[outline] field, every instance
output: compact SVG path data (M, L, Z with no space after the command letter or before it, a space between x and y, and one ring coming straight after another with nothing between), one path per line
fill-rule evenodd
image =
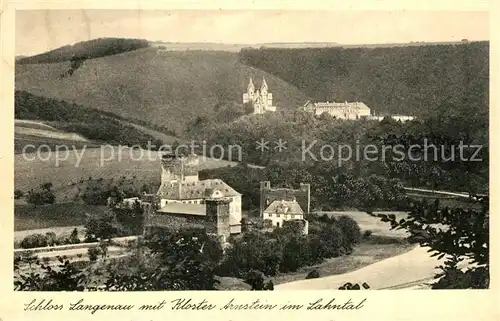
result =
M15 119L15 127L18 128L26 128L39 129L51 131L58 131L57 129L53 127L42 122L33 120Z
M313 266L301 268L298 272L280 275L273 280L274 284L280 284L300 280L304 280L308 273L313 270L317 270L321 276L338 275L354 271L387 258L402 254L414 248L414 246L402 241L392 240L386 239L388 244L376 244L375 241L365 241L355 248L352 254L335 258L331 258L320 264Z
M364 212L346 211L344 212L325 212L317 213L318 215L325 214L336 217L342 216L346 216L350 217L356 221L360 227L362 232L369 230L373 233L371 235L392 238L403 238L409 235L405 230L390 230L390 223L382 222L380 218L373 217ZM375 214L387 213L394 214L398 220L402 218L406 218L407 214L403 212L376 212Z
M87 180L90 176L94 179L101 178L105 179L125 177L133 179L139 184L160 183L161 166L158 152L109 146L103 146L99 148L70 149L66 152L55 153L54 151L37 154L16 154L14 163L15 169L15 188L25 192L44 183L51 182L56 195L56 202L71 200L75 188L74 184L82 180ZM236 166L235 162L206 158L200 160L200 169L205 169L229 166Z
M55 228L53 232L61 232L56 228L64 227L85 225L86 217L85 213L103 213L107 208L103 206L96 206L74 203L62 203L35 207L32 205L15 205L14 210L14 231L20 231L50 228Z
M86 145L91 146L95 146L95 144L89 142L86 138L74 133L63 132L49 125L39 121L16 119L14 131L15 135L14 144L14 153L20 153L25 152L29 153L33 152L42 145L48 146L50 149L55 150L57 146L63 145L68 146L73 146L78 149Z

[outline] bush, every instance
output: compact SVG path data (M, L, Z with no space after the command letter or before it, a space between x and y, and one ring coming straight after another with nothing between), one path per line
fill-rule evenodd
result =
M355 220L347 216L340 216L337 220L338 225L341 229L346 239L346 249L350 252L355 244L359 243L361 239L361 231L359 226Z
M367 239L368 238L372 235L372 231L370 230L366 230L365 232L364 230L363 237L363 238Z
M14 199L19 199L24 196L24 194L21 190L17 189L14 192Z
M88 253L89 260L92 262L95 262L99 256L100 254L101 256L101 251L99 247L98 246L94 246L89 248L87 253Z
M39 186L41 187L37 190L30 190L27 196L26 201L36 206L38 205L51 204L55 203L55 195L52 190L52 183L46 183Z
M308 279L319 278L320 276L319 272L316 270L312 270L314 271L310 271L307 275L305 279Z
M33 234L27 236L22 240L20 244L21 248L27 249L31 248L46 247L48 243L47 237L45 235L41 234Z
M253 291L254 290L263 290L265 286L264 277L263 273L257 270L250 270L247 274L245 278L245 282L250 285L251 285Z
M339 290L355 290L370 289L370 286L366 283L361 284L346 282L343 286L339 287Z
M58 245L58 240L56 234L53 232L47 232L45 235L45 236L47 240L47 245L50 246L54 246Z

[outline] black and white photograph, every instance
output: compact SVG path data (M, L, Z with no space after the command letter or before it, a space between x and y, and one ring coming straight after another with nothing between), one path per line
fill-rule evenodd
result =
M208 10L127 10L119 9L15 10L14 130L14 244L13 291L172 291L417 290L490 289L489 143L490 15L479 11ZM352 310L364 303L352 300Z

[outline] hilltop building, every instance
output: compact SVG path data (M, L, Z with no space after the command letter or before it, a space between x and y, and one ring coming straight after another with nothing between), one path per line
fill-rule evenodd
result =
M155 195L145 195L143 201L149 204L145 220L145 233L163 229L178 229L182 227L205 227L208 233L217 234L224 243L229 235L241 233L241 220L242 216L241 203L241 194L236 191L220 179L199 180L198 173L198 164L199 160L197 156L181 157L170 155L163 155L162 164L161 185Z
M302 108L306 111L311 112L318 116L324 113L327 113L334 117L338 119L353 120L370 117L370 109L367 105L362 102L346 102L342 103L334 102L317 102L307 101Z
M392 116L387 116L389 117L396 121L404 122L413 120L417 117L412 116L402 115L390 115ZM384 116L372 116L368 118L371 120L376 120L381 121L386 117Z
M250 103L252 104L254 109L253 114L263 114L267 112L275 112L276 108L273 104L273 100L272 93L268 92L268 86L264 77L261 85L260 90L255 88L252 78L250 78L246 93L243 94L243 104Z

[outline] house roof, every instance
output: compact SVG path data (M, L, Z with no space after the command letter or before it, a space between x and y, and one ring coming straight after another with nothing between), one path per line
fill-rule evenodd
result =
M225 197L230 197L242 195L220 179L208 179L204 180L189 182L181 182L183 183L176 182L168 183L161 185L157 193L161 198L166 199L179 200L202 199L210 197L213 192L217 190Z
M304 213L299 204L295 201L276 200L271 203L264 212L266 213L283 214L304 214Z

